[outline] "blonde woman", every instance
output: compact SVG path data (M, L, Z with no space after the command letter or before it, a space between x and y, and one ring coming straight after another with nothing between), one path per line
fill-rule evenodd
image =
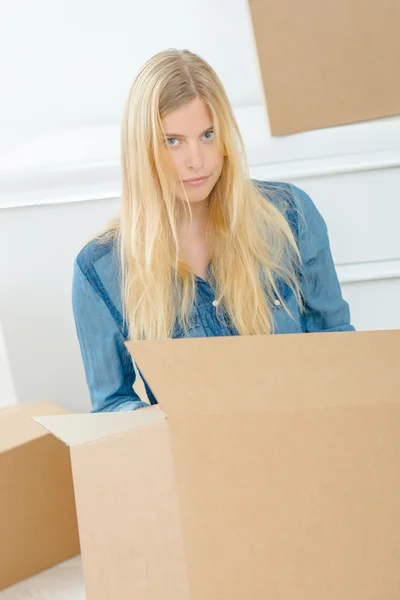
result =
M202 58L186 50L169 50L156 54L141 69L131 87L123 115L121 149L122 173L122 200L119 214L104 231L85 246L74 261L73 309L92 405L92 412L130 410L145 406L134 391L135 369L123 342L131 340L210 336L273 334L352 330L348 304L344 301L332 259L326 225L310 197L292 184L256 181L249 179L243 142L226 93L216 73ZM144 382L151 404L157 402L148 385Z

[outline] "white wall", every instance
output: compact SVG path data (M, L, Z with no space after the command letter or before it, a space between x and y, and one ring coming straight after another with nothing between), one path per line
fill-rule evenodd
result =
M48 400L78 411L89 407L89 404L71 310L71 284L73 259L92 231L99 228L115 208L117 202L108 200L0 210L0 247L2 282L0 308L9 361L14 378L17 397L20 401Z
M84 242L117 208L120 189L119 166L119 126L122 107L137 68L152 54L167 47L186 47L203 55L217 70L227 89L245 139L252 177L292 181L310 193L328 222L333 252L345 297L350 301L354 323L358 329L400 328L400 237L397 230L400 219L400 119L392 118L276 138L270 136L264 106L246 0L179 0L143 2L41 1L14 0L3 4L0 26L0 270L0 317L17 396L20 401L47 399L78 411L90 408L70 304L72 261Z
M261 102L261 96L249 15L246 0L153 0L147 3L140 0L56 0L6 0L1 4L0 35L0 78L1 100L0 123L0 154L29 136L42 135L54 130L96 125L105 125L119 122L121 110L131 82L142 63L156 52L171 47L188 48L203 55L219 73L234 105L245 105Z

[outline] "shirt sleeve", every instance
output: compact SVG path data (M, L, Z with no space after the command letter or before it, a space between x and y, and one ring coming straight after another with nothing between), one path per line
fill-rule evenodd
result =
M104 412L127 411L148 406L134 391L133 386L136 376L132 360L126 347L124 337L106 304L75 261L74 265L72 289L72 305L76 329L92 406L91 412Z
M320 332L351 331L356 330L350 321L350 309L348 304L343 298L341 289L331 253L328 230L325 221L308 194L293 184L290 185L298 210L298 244L303 263L300 279L302 293L305 305L305 313L303 317L306 332Z

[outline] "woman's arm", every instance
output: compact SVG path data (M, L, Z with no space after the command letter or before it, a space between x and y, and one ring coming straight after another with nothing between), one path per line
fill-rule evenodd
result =
M304 317L305 328L307 332L351 331L355 329L350 321L350 311L348 303L343 299L331 252L327 227L325 222L309 195L295 185L289 184L299 209L298 222L298 240L300 252L303 260L303 269L301 277L301 287L306 309Z
M132 360L124 344L125 340L118 326L102 298L94 288L75 261L74 266L72 290L72 302L74 318L92 405L92 412L99 412L126 411L147 406L132 389L136 376Z

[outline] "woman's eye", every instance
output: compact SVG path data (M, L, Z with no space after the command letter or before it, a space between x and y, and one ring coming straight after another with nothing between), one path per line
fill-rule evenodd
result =
M207 141L211 141L209 140L213 139L214 133L213 131L209 131L205 133L204 136Z
M173 147L177 145L173 142L178 142L177 138L167 138L167 143L168 145Z

